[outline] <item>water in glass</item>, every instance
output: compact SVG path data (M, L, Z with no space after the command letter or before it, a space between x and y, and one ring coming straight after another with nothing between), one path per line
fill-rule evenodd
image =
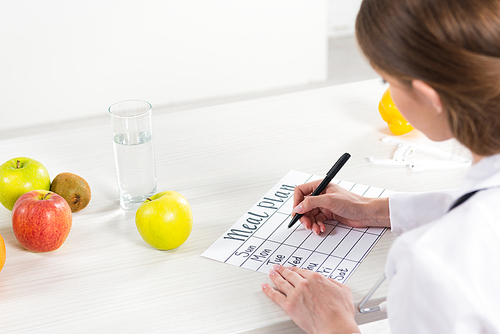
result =
M152 136L150 132L135 132L137 133L118 134L114 136L114 150L118 179L120 198L120 206L126 210L133 210L138 208L142 202L155 193L157 184L156 181L154 156Z

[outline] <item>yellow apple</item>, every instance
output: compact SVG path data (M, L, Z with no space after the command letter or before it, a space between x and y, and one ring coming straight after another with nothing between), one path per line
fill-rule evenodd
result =
M184 243L190 235L193 224L193 218L191 208L187 200L180 193L173 191L165 191L156 194L144 201L136 212L136 217L135 219L137 228L142 238L151 246L160 250L169 250L178 247Z

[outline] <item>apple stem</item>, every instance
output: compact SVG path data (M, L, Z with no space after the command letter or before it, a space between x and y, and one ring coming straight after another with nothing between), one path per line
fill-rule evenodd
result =
M47 199L48 195L49 197L50 192L47 192L43 198L41 199L43 200Z
M145 200L152 201L151 198L148 198Z
M17 160L17 167L15 168L19 169L20 167L20 160Z

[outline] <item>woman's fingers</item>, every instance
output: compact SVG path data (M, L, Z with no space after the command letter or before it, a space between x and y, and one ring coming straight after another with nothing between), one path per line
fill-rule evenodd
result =
M324 194L316 196L309 196L305 198L301 203L302 207L302 213L305 213L315 209L325 209L333 213L335 212L334 207L334 200L331 194Z
M314 209L300 218L300 221L304 227L304 228L312 230L314 233L318 235L326 230L326 228L324 222L328 219L326 215L321 211L318 209Z
M285 280L295 287L300 281L304 279L304 277L288 268L280 265L275 265L273 268L276 272L282 276Z
M261 286L264 293L273 301L280 306L282 306L286 299L286 296L280 292L271 287L270 285L266 283L262 283Z
M285 296L289 296L292 290L298 285L301 280L304 280L304 277L296 271L285 267L280 265L274 265L269 274L271 279L276 286Z
M295 267L287 268L278 265L273 271L272 279L277 285L278 291L272 288L267 284L262 284L262 288L266 295L283 308L296 324L308 333L317 332L331 332L360 333L354 320L354 305L349 288L333 280L326 278L319 273ZM286 291L281 290L285 286Z
M317 235L318 235L326 230L325 224L324 223L327 219L327 217L320 211L315 217L315 224L312 228L313 232Z
M311 278L311 276L318 274L310 270L304 269L297 267L291 267L289 270L294 272L304 278L307 279Z
M302 202L305 197L313 193L314 191L321 182L323 180L316 180L318 181L313 181L308 183L297 186L294 190L294 203L293 207L295 208L298 204Z
M271 279L278 289L286 296L288 296L293 289L294 287L291 282L286 279L282 275L279 271L278 268L274 269L274 268L270 270L269 275Z

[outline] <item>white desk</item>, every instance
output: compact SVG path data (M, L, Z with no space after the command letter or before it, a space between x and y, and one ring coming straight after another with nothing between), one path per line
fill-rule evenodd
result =
M468 168L414 173L403 167L383 167L369 165L367 157L391 158L396 147L380 142L381 138L391 134L377 112L378 102L385 88L378 79L363 82L322 88L264 98L197 109L153 114L158 190L175 190L183 194L191 204L194 215L194 229L186 243L173 251L158 251L146 245L136 230L133 212L124 212L119 207L109 122L104 117L101 125L0 141L0 162L19 156L34 157L46 166L52 178L61 172L73 172L85 178L92 188L92 200L86 209L73 215L73 227L64 245L56 252L36 254L26 251L17 242L11 229L11 213L2 207L0 211L0 233L6 241L7 261L0 275L0 332L120 332L217 333L252 332L259 333L300 332L284 312L261 292L260 282L271 282L266 275L203 258L200 254L258 200L273 185L291 169L323 175L343 152L349 152L353 156L337 178L398 191L421 191L456 187ZM382 273L388 248L394 237L388 232L348 281L357 304ZM465 151L453 141L434 145L462 155ZM402 138L418 142L430 143L415 130ZM359 323L368 321L358 316Z

